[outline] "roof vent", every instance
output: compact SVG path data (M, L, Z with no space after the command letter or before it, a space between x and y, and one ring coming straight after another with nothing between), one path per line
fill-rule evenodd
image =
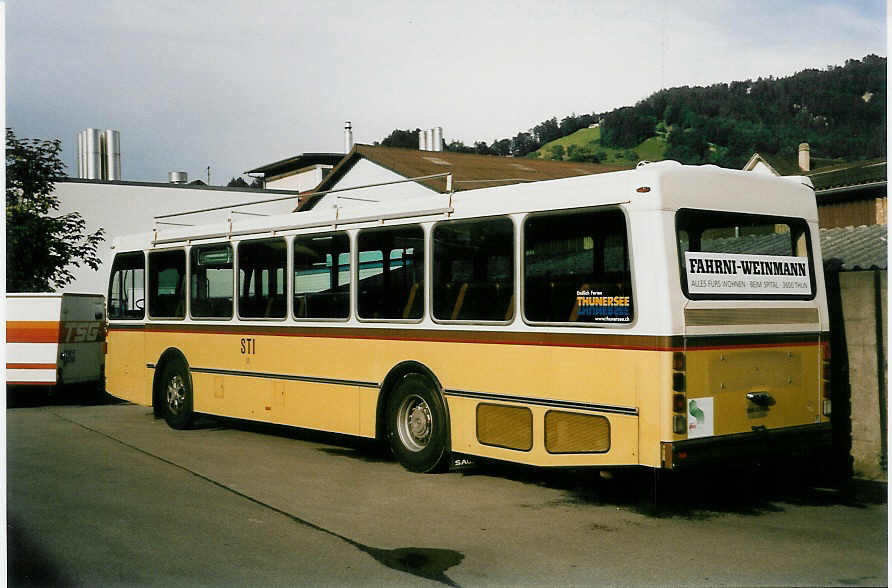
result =
M186 184L188 181L188 176L187 172L179 171L170 171L169 174L169 183L174 184Z

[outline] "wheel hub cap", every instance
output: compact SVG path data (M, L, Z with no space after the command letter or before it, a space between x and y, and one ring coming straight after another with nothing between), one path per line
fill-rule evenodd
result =
M168 382L166 390L168 408L173 415L178 415L182 411L185 400L185 385L180 375L173 375Z
M426 448L430 440L433 426L433 417L429 406L423 398L413 394L402 401L398 415L398 433L403 445L411 451L417 452Z

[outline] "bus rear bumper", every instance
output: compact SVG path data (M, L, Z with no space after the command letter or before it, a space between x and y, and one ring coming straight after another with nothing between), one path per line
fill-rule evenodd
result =
M715 437L702 438L673 442L663 442L661 446L662 468L677 470L723 464L759 461L760 460L802 456L829 451L832 446L832 431L831 422L769 430L765 430Z

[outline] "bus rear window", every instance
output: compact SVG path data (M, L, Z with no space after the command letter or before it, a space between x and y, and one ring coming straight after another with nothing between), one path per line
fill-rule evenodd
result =
M810 299L814 297L814 276L810 241L807 223L802 219L730 212L681 209L676 213L676 230L682 289L689 299Z

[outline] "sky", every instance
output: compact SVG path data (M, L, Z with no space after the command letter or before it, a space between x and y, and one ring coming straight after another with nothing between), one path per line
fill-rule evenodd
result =
M6 9L7 124L19 137L60 138L69 175L76 176L76 135L87 127L120 130L123 180L166 181L170 171L187 171L190 179L206 179L208 165L213 185L221 185L249 169L302 153L344 151L343 122L351 121L357 143L380 141L395 129L443 127L444 139L469 143L509 138L553 116L607 111L635 103L662 88L789 75L806 68L823 68L873 54L887 56L885 1L755 0L741 2L677 0L483 1L283 1L7 0Z

